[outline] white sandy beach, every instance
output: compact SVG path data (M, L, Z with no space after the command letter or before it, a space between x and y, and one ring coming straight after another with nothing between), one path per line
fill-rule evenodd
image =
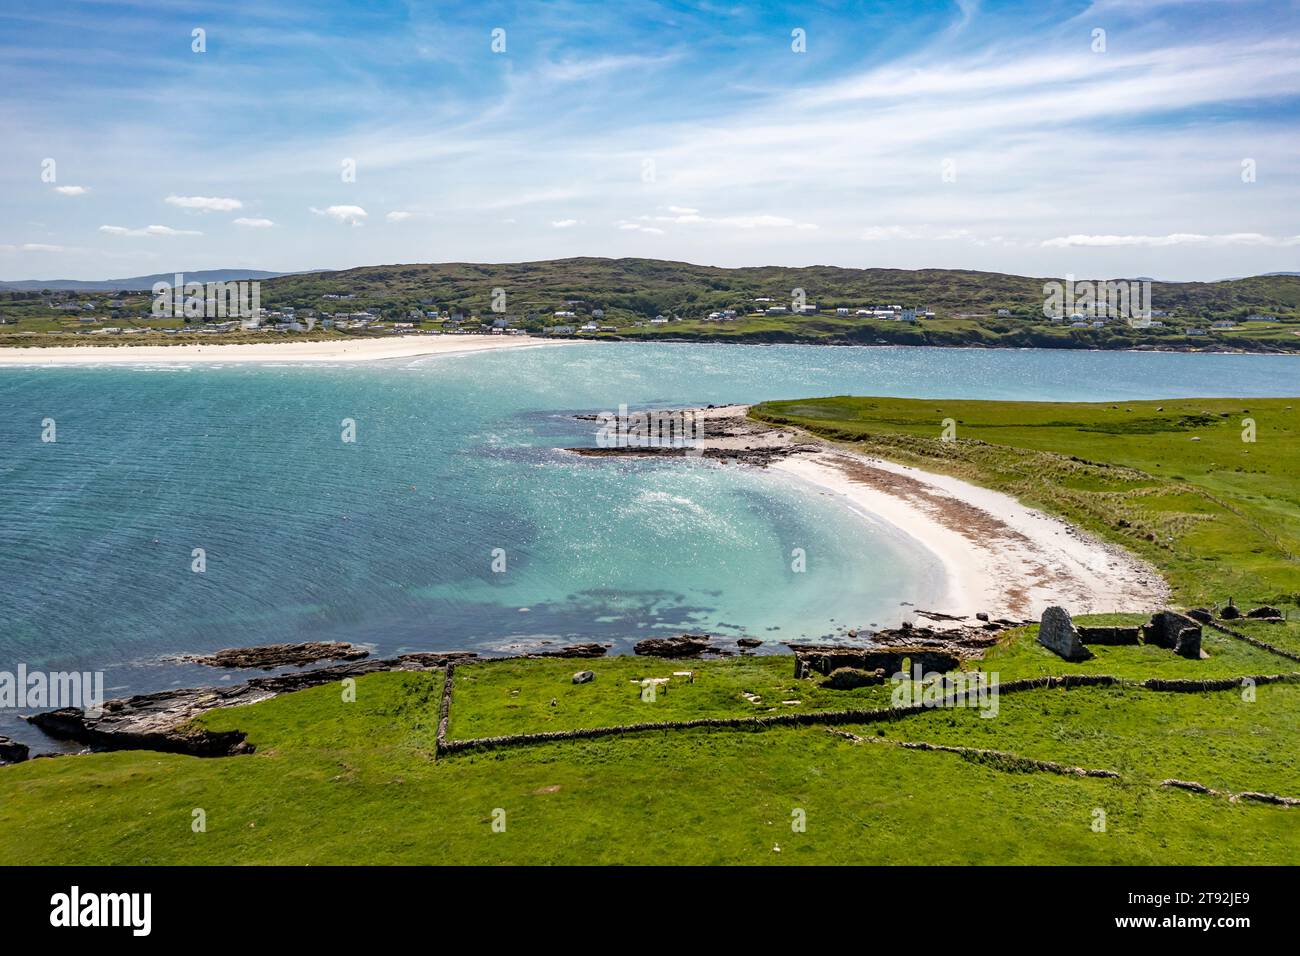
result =
M1158 572L1140 559L1063 521L1021 504L1013 497L962 480L863 455L789 428L770 428L757 423L736 426L734 416L746 414L746 405L704 410L705 418L731 419L734 436L706 439L704 445L727 449L801 446L802 450L772 461L768 467L807 485L812 492L836 496L851 510L893 527L937 557L946 572L946 593L938 605L925 609L972 619L977 612L1017 619L1037 618L1048 605L1061 605L1073 614L1156 610L1167 601L1168 587Z
M981 610L994 617L1037 618L1049 605L1061 605L1073 614L1154 610L1163 604L1168 590L1158 572L1122 550L1079 531L1066 522L1025 506L1010 496L949 477L846 452L830 451L795 455L769 466L827 493L841 497L852 510L860 510L899 529L937 557L945 569L948 589L938 606L927 609L968 618Z
M88 346L0 348L0 365L40 365L44 366L167 363L194 361L233 363L267 363L300 362L311 363L360 362L563 344L571 344L571 340L546 339L528 336L448 335L406 335L371 339L343 339L335 341L283 341L243 344L206 344L158 346Z

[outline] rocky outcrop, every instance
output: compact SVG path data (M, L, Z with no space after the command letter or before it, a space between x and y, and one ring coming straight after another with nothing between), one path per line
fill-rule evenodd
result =
M1252 609L1245 613L1247 619L1275 622L1279 622L1283 620L1283 615L1281 609L1271 606L1264 605Z
M1234 603L1232 598L1229 598L1227 605L1219 611L1219 615L1222 620L1235 620L1241 617L1241 613Z
M596 643L583 643L564 647L557 650L539 652L532 656L545 657L576 658L594 658L603 657L612 645Z
M101 750L146 749L208 757L251 753L253 748L242 731L214 732L190 724L193 718L213 709L257 703L281 694L380 671L428 671L477 655L468 652L410 654L387 660L367 660L281 675L254 678L242 684L227 687L178 689L106 701L100 716L89 717L79 708L66 708L40 713L26 719L55 739L72 740Z
M899 629L885 629L868 633L872 645L885 646L903 645L948 651L963 657L977 654L997 643L1000 637L998 632L1027 622L1006 621L985 623L977 627L965 627L937 630L904 622ZM850 632L850 636L856 636L856 632Z
M762 646L763 642L759 639L746 637L743 637L736 640L737 646L745 650L751 650L756 648Z
M17 763L26 761L30 755L29 748L25 745L15 741L6 736L0 735L0 765Z
M573 684L581 684L588 683L594 680L595 674L589 670L582 670L573 674L572 681Z
M302 666L327 660L352 661L369 657L369 651L347 642L306 642L274 644L250 647L224 649L209 655L184 655L180 659L187 662L222 668L250 668L271 669L284 666Z
M215 707L253 703L274 695L266 694L217 699L218 693L209 689L194 689L183 691L171 691L106 702L104 715L91 719L79 708L72 707L40 713L26 719L49 736L107 750L143 749L208 757L251 753L253 749L242 731L215 732L185 724L191 717Z
M1085 647L1078 631L1075 627L1069 614L1060 606L1050 606L1044 611L1038 632L1038 642L1067 661L1076 662L1087 660L1093 656Z
M711 650L710 639L707 635L684 634L670 638L649 638L635 644L633 650L636 655L675 658L693 657Z
M817 450L813 445L792 445L784 447L773 446L756 448L680 447L575 447L566 450L586 457L692 457L754 465L763 467L801 451Z

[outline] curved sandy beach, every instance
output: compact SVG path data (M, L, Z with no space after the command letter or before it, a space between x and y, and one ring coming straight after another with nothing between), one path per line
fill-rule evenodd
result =
M0 365L40 365L44 366L167 363L201 360L227 363L338 362L360 362L563 344L572 344L572 340L547 339L522 335L502 336L476 335L405 335L386 338L310 341L276 341L263 343L170 345L164 346L101 345L16 348L0 348Z
M761 463L808 486L811 492L838 496L850 510L891 525L937 557L944 568L947 581L944 597L934 611L967 619L979 612L1015 619L1037 618L1048 605L1061 605L1072 613L1141 612L1162 607L1169 589L1157 570L1128 552L1077 529L1065 521L1023 505L1013 497L954 478L867 456L788 428L775 428L747 420L738 426L736 417L748 411L744 405L706 410L706 418L725 419L732 432L728 437L706 437L703 445L721 450L785 450Z

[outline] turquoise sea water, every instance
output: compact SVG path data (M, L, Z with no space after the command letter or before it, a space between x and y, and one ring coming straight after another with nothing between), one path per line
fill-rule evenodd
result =
M371 642L381 654L436 648L505 650L542 641L602 640L626 649L641 637L694 629L780 641L829 634L839 627L897 623L904 600L924 606L942 587L934 559L889 531L852 518L835 501L762 472L701 462L583 459L556 449L595 442L594 425L574 415L609 410L839 394L1018 399L1105 400L1204 395L1287 395L1300 391L1300 357L790 346L652 345L565 346L338 366L179 364L168 366L0 369L0 496L0 668L104 669L112 694L219 677L158 662L162 655L268 642L332 639ZM807 552L807 572L790 570L794 547ZM42 420L56 421L57 442L41 442ZM341 441L342 419L356 421L356 442ZM206 551L206 572L191 570L196 547ZM504 550L506 572L493 573L494 548Z

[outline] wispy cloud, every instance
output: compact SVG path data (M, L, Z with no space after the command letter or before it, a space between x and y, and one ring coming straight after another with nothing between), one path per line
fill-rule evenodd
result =
M39 243L25 243L18 245L0 245L0 252L8 253L21 252L54 253L64 253L72 250L62 245Z
M1162 236L1140 235L1072 235L1045 240L1042 245L1049 248L1082 247L1157 247L1191 245L1288 246L1300 244L1300 236L1269 236L1257 233L1237 233L1212 235L1184 233L1177 233Z
M35 142L97 185L86 201L51 203L47 186L22 185L19 156L0 166L0 223L51 220L36 236L69 247L97 222L132 222L166 193L168 206L188 214L242 212L239 230L216 229L192 245L212 268L249 256L248 243L275 236L279 270L388 261L538 259L558 254L643 255L653 235L655 255L721 264L822 263L983 268L1039 275L1097 272L1201 278L1294 268L1294 212L1300 205L1300 49L1292 5L1275 0L1232 5L1232 16L1208 17L1201 3L1104 0L1092 6L1061 0L1012 7L972 2L878 7L868 14L808 8L809 53L789 51L789 10L761 5L673 4L632 11L582 0L520 9L507 25L510 52L496 55L466 6L410 4L400 24L342 8L326 15L298 0L286 0L226 28L221 59L205 62L202 77L167 56L151 55L146 71L120 49L147 19L137 10L52 2L56 11L26 18L22 49L0 59L0 113L10 142ZM234 150L213 151L210 130L170 126L164 154L149 146L161 108L176 116L200 107L219 112ZM370 221L369 208L382 223L436 220L456 229L321 230L316 216L354 227ZM262 206L229 195L275 197L275 232L252 237ZM117 235L161 235L117 225L79 265L91 271ZM341 158L356 159L357 181L339 186ZM1092 27L1108 30L1107 52L1092 52ZM149 14L180 30L189 14ZM88 16L94 43L69 30ZM39 110L17 91L44 89ZM144 243L116 247L144 258ZM343 202L317 209L322 194Z
M169 195L165 199L165 203L179 208L207 212L223 212L241 209L244 203L235 198Z
M109 235L128 237L166 237L189 236L202 236L202 232L190 230L179 230L163 225L151 225L141 228L130 228L114 225L101 225L98 230Z

